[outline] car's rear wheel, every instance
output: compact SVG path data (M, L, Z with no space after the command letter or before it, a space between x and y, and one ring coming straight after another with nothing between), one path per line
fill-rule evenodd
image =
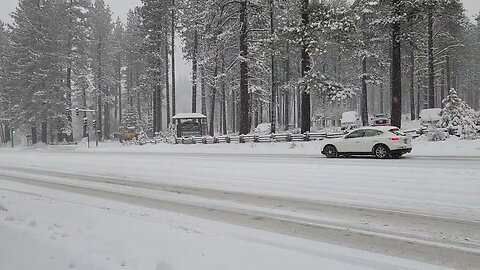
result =
M390 151L388 147L384 145L377 145L373 150L373 154L376 158L381 159L385 159L389 157L390 155Z
M324 152L323 150L325 156L328 158L334 158L338 157L338 152L335 146L331 145L327 145L326 147L325 145Z

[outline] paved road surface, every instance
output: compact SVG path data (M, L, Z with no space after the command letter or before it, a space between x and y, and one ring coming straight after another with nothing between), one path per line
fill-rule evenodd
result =
M367 158L330 160L316 156L304 155L226 154L150 153L53 153L11 152L0 154L0 179L126 202L264 230L428 263L460 269L477 269L480 265L480 166L480 159L456 157L414 157L397 160L376 160Z

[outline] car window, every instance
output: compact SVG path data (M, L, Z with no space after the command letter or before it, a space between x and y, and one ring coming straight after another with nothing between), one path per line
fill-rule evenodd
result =
M372 137L382 135L380 134L384 133L378 130L370 129L366 130L365 129L365 133L364 136L367 137Z
M363 137L364 131L365 130L357 130L355 131L354 131L349 134L344 138L348 139L355 138Z
M406 136L406 134L402 132L398 129L392 129L390 130L389 131L389 132L394 134L398 136Z

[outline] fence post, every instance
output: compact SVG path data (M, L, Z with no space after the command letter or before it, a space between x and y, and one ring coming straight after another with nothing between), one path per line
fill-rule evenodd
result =
M254 134L254 142L257 143L259 142L259 136L256 134Z
M291 142L292 141L292 137L291 133L287 133L287 134L286 138L287 142Z
M206 137L202 137L202 140L203 144L207 144L208 143Z
M309 140L310 142L310 137L309 132L305 132L304 136L304 140L308 142Z
M230 136L227 135L226 139L226 143L231 143L231 139Z
M239 142L241 143L245 143L244 137L245 136L241 135L239 137Z

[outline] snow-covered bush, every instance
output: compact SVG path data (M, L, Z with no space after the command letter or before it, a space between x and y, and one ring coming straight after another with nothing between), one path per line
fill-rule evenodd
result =
M474 139L478 138L478 129L474 121L475 117L474 114L474 110L465 102L459 97L455 89L451 88L448 96L442 101L444 105L441 114L441 119L438 123L438 127L445 128L452 130L457 130L461 138L466 139Z
M148 141L148 137L146 133L147 132L141 131L138 135L136 139L135 143L139 145L145 145Z
M447 139L448 137L448 133L443 130L436 128L438 127L433 126L429 128L426 135L426 139L429 141L443 141Z

